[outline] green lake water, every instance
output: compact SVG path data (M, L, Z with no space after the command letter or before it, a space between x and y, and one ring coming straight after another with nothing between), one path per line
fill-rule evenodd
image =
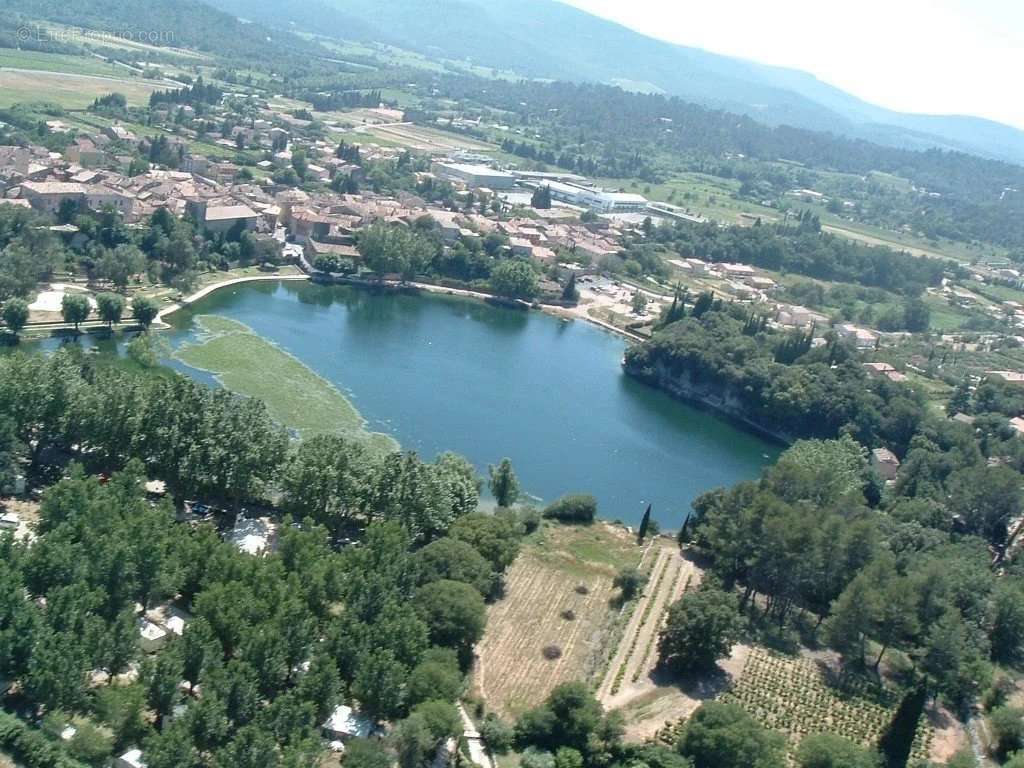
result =
M171 317L176 328L167 335L173 347L196 338L198 314L214 314L240 321L289 352L346 393L371 428L394 436L404 448L430 458L447 449L464 454L485 473L487 465L510 456L525 491L546 502L571 491L596 495L601 517L637 524L647 503L653 503L653 515L666 528L678 528L696 496L714 487L754 478L781 448L710 413L681 403L624 375L620 366L625 340L582 321L566 322L541 313L497 308L473 300L433 295L378 295L358 289L293 282L259 282L222 289ZM211 376L170 360L177 369L212 384Z

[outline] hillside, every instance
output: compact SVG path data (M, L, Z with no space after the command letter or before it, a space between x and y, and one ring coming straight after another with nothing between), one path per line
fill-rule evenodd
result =
M746 114L768 124L786 124L827 131L910 149L940 148L961 150L1024 164L1024 132L991 121L961 116L930 116L898 113L869 104L802 72L767 66L656 40L553 0L394 0L383 4L365 0L317 0L313 2L249 3L238 0L211 0L217 7L240 16L275 25L290 25L351 40L385 42L439 58L463 59L533 77L601 82L674 95L713 107Z
M141 42L175 48L186 48L230 59L252 59L256 54L264 59L301 61L326 53L316 45L289 33L242 21L230 14L197 0L77 0L72 4L49 0L16 0L6 5L10 12L0 23L0 45L49 50L74 50L83 45L94 47L105 45L104 38L79 38L74 35L48 36L44 33L35 34L26 39L23 27L35 29L38 22L52 22L67 26L70 30L85 29L110 35L110 43L116 46L118 37L124 36L127 41Z

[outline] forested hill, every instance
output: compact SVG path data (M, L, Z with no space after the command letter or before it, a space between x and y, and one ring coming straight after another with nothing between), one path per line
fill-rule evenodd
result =
M1024 163L1024 131L979 118L901 114L866 103L803 72L772 67L653 39L555 0L347 0L279 1L209 0L219 8L280 27L293 22L319 34L366 41L390 43L435 57L471 61L530 77L618 84L626 88L661 92L752 117L770 124L787 124L828 131L911 149L934 147L962 150Z
M197 0L75 0L69 3L58 0L14 0L4 4L9 14L0 24L0 45L14 44L17 27L36 21L48 21L116 36L121 35L157 45L190 49L231 59L258 60L322 56L327 53L317 45L288 32L240 21L236 17ZM17 37L19 47L48 47L48 43ZM73 37L59 43L75 43Z
M645 168L649 174L660 152L691 159L691 167L717 175L740 177L753 171L738 156L768 162L783 160L809 167L862 175L879 170L909 179L916 186L941 196L922 196L909 223L917 229L934 231L952 239L992 241L1012 248L1024 248L1024 167L958 152L905 150L789 126L766 126L753 119L658 95L631 93L612 87L592 84L490 81L444 76L433 81L440 95L501 110L500 119L541 132L547 144L561 147L567 155L593 153L607 167L581 170L600 175L642 175Z

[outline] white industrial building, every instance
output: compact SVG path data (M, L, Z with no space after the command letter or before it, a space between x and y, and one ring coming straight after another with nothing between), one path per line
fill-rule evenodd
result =
M648 203L646 198L638 194L606 191L585 185L551 180L543 183L550 191L553 200L603 213L614 213L641 212L646 210Z

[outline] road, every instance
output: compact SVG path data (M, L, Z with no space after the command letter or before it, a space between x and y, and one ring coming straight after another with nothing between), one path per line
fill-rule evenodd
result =
M481 768L494 768L494 765L487 751L480 733L477 730L461 702L458 705L464 728L463 736L467 743L472 761Z

